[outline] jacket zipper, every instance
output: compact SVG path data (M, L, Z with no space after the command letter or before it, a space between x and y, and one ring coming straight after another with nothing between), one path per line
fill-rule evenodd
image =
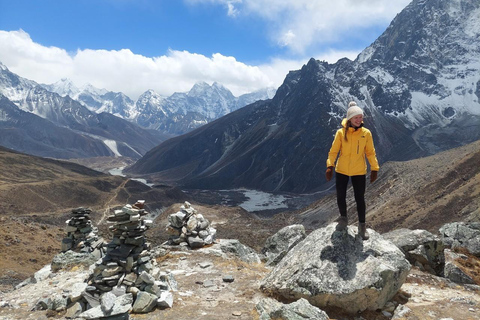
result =
M359 154L359 141L357 141L357 154Z

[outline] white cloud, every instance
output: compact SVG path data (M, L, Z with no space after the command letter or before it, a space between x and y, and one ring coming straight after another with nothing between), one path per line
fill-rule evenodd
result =
M251 15L256 16L266 21L265 28L273 43L290 48L292 52L301 55L306 53L310 48L324 44L351 41L362 36L359 32L374 27L384 27L412 0L278 0L184 0L190 3L206 3L226 5L235 5L236 16L245 15Z
M82 49L70 54L61 48L51 47L46 47L34 42L26 32L21 31L0 31L0 61L4 64L13 72L25 78L47 84L55 82L62 78L69 78L78 86L90 83L96 87L114 91L121 91L135 99L139 95L147 90L152 89L162 95L170 95L175 92L187 92L197 81L204 81L209 83L218 82L230 89L234 95L238 95L281 83L285 75L280 79L272 78L258 67L245 64L230 56L225 56L219 53L214 54L210 57L185 51L170 50L166 55L152 58L134 54L129 48L116 51Z
M229 89L237 96L263 88L280 86L289 71L300 69L311 57L292 59L273 58L268 62L258 66L248 65L238 61L233 57L217 53L209 57L199 54L182 51L171 50L165 55L152 58L136 54L128 49L114 51L84 49L70 54L64 49L53 47L46 47L34 42L27 33L21 30L8 32L0 30L0 61L13 72L25 78L41 83L49 84L68 77L79 87L89 83L96 87L124 93L134 99L147 90L151 89L162 95L168 96L175 92L188 92L196 82L203 81L209 83L218 82ZM331 51L314 55L314 58L334 63L340 58L347 57L354 60L360 51Z

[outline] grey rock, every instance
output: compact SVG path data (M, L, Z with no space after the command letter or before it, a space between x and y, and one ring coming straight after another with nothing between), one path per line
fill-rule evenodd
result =
M446 224L439 229L441 236L445 246L455 249L456 248L463 248L467 249L470 253L480 258L480 223L476 222L455 222L453 223Z
M79 301L77 301L67 309L67 311L65 315L65 318L70 319L74 319L78 317L84 310L85 309L85 305L83 302Z
M205 262L201 262L198 264L200 268L205 269L211 266L212 266L212 262L208 261L203 261Z
M226 275L222 277L222 280L225 282L229 283L234 282L235 279L234 278L232 275Z
M273 296L281 296L290 300L296 300L304 298L314 305L320 308L328 306L338 307L350 313L355 313L360 311L381 309L395 294L404 282L411 266L398 247L373 230L369 229L370 240L362 241L356 234L357 228L352 226L341 232L335 230L336 223L332 223L326 227L315 230L289 252L272 270L261 283L261 289L266 293Z
M424 270L436 275L443 275L445 260L443 251L445 247L440 237L437 236L425 230L417 229L418 230L403 229L397 229L382 235L386 240L392 241L404 254L406 258L411 264L420 266Z
M122 296L116 298L112 311L108 315L103 312L100 305L90 309L82 313L78 316L79 318L90 319L97 319L102 318L106 316L113 316L125 314L131 310L133 301L133 295L129 293Z
M188 237L187 240L188 244L192 249L201 248L205 245L205 243L203 239L197 236L195 237Z
M43 268L36 272L35 273L32 280L33 283L36 283L46 279L50 276L51 272L51 266L49 263L47 266L46 264Z
M215 285L214 281L210 280L206 280L203 282L203 286L206 288L215 286Z
M140 277L143 281L144 282L148 284L154 284L155 282L155 278L150 274L144 271L140 275Z
M160 296L157 300L157 307L163 309L168 308L172 308L173 304L173 296L171 292L167 291L163 291Z
M34 310L47 310L52 309L53 303L51 298L45 298L38 300L33 309Z
M153 310L156 306L158 297L155 295L146 292L140 291L137 295L136 299L133 305L132 312L137 313L147 313Z
M411 311L411 309L404 305L399 305L395 310L395 311L391 320L404 320L408 315Z
M112 288L111 293L118 297L126 294L126 292L127 288L123 285L119 285L121 286L116 286Z
M169 224L174 227L177 228L182 228L184 222L185 216L186 218L186 213L180 211L173 214L169 215L168 220Z
M283 228L275 234L267 239L262 251L266 258L266 265L273 266L277 264L287 253L293 247L306 237L305 229L303 225L292 225Z
M444 277L456 283L465 284L476 284L474 280L459 267L457 260L463 259L467 259L465 255L458 254L448 249L445 249L445 262Z
M26 279L17 285L15 286L15 290L17 290L23 287L32 283L33 283L33 279L34 278L30 277Z
M60 253L54 256L51 264L51 268L52 272L57 272L62 269L70 268L74 266L83 266L88 267L97 261L96 257L90 253L79 253L72 251L68 251L66 252Z
M68 294L69 301L73 302L74 303L78 301L82 298L82 294L86 289L88 286L88 284L84 282L82 283L76 283L69 289Z
M51 309L57 311L61 311L66 310L66 309L68 302L68 298L62 295L58 294L56 296L55 294L52 300L52 305Z
M160 280L167 283L171 291L178 291L178 283L175 278L173 274L174 273L169 272L168 273L162 274L160 276Z
M329 318L325 312L311 305L307 300L302 298L290 304L283 304L271 298L264 298L256 305L256 309L259 314L259 320L304 320L308 319L317 320L328 320Z
M110 314L114 307L117 296L114 294L110 292L105 292L107 293L102 294L101 299L100 297L101 305L100 305L102 312L103 310L104 314Z
M259 263L261 262L260 258L256 252L251 248L241 243L236 239L223 239L220 242L220 247L221 251L228 254L232 254L236 256L241 260L248 263Z
M100 306L100 297L92 294L86 291L82 292L82 295L85 299L89 305L90 307L94 308L98 306Z

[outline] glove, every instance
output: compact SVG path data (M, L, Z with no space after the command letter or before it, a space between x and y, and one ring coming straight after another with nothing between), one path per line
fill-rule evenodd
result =
M370 180L371 183L373 183L377 178L378 171L371 171Z
M328 167L326 171L326 180L329 181L332 179L333 175L333 166L329 167Z

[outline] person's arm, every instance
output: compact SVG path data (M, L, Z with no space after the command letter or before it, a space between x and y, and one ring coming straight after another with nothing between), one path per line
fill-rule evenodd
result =
M379 166L378 161L376 157L376 152L374 147L373 140L371 133L369 132L366 143L365 153L370 165L371 173L370 180L372 184L377 178L377 175L379 170Z
M335 137L329 152L328 154L327 163L326 161L327 168L335 166L335 162L342 145L342 134L340 129L336 133Z

